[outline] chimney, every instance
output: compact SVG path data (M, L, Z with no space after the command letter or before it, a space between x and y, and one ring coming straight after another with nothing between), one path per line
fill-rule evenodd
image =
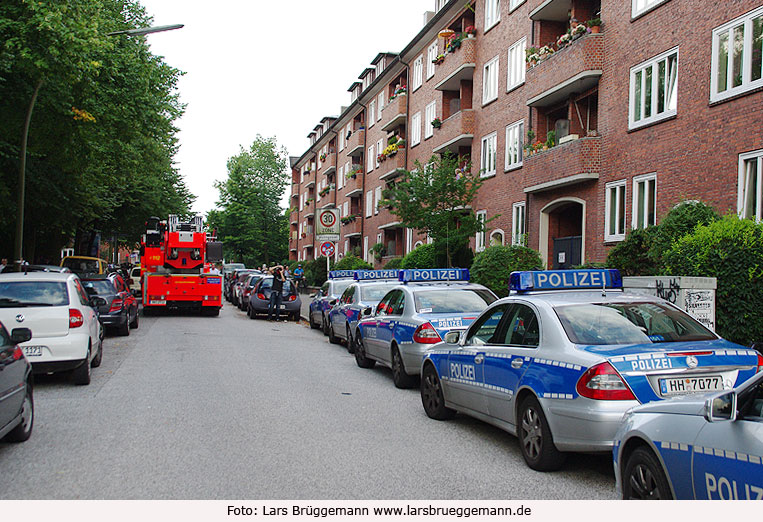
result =
M425 26L432 20L435 15L435 12L431 11L426 11L423 16L423 25Z

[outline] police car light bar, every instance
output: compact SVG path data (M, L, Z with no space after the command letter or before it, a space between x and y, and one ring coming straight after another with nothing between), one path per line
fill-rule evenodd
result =
M329 271L329 279L352 278L354 277L356 270L338 270L334 271Z
M536 271L517 271L510 273L509 290L518 292L571 289L601 289L605 288L616 289L622 289L622 278L618 269L589 269L585 270L558 270Z
M375 280L394 279L398 279L399 270L393 269L386 270L356 270L354 274L354 279L358 281Z
M405 283L410 282L423 282L446 281L470 281L469 269L464 269L454 268L452 269L412 269L400 270L399 275L399 280Z

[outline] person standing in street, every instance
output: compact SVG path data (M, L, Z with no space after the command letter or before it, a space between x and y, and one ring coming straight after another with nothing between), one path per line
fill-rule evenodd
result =
M279 265L271 268L270 272L273 276L273 280L268 308L268 321L272 320L273 309L275 309L275 320L279 321L281 302L282 304L282 297L283 285L285 280L283 266Z
M2 262L0 264L0 273L4 272L7 268L8 262L7 258L2 258Z

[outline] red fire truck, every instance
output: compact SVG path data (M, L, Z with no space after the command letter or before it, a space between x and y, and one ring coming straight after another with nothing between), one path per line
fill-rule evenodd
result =
M196 216L189 222L181 222L178 216L171 214L166 222L152 216L146 223L146 232L141 243L141 287L144 315L150 315L157 310L173 308L178 309L196 309L204 315L217 316L222 305L222 275L209 273L210 263L220 262L222 258L222 244L204 230L201 216Z

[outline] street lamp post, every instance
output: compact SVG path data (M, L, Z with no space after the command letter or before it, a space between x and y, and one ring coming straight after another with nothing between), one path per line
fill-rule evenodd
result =
M29 104L27 111L22 134L20 153L19 175L18 182L19 186L17 200L17 212L16 235L14 245L14 259L17 270L21 271L21 265L23 261L23 240L24 218L25 194L25 180L26 152L28 139L28 135L32 114L39 92L45 78L41 77L38 81ZM118 31L106 34L109 36L115 36L123 34L127 36L137 36L183 28L183 24L170 25L140 28Z

